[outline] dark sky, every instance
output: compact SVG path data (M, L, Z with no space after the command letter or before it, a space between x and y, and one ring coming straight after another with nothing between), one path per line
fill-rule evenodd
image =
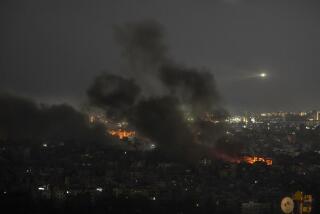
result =
M263 111L320 109L320 101L318 93L320 89L320 2L315 0L216 0L205 1L185 0L138 0L51 0L0 0L0 24L1 28L0 43L0 90L12 91L19 94L37 98L43 101L81 103L85 98L85 91L95 77L104 70L116 70L121 64L120 50L114 41L112 27L116 25L146 19L154 19L164 25L171 57L185 65L209 68L215 75L218 86L228 108L233 111ZM268 73L268 78L262 79L254 76L262 72Z

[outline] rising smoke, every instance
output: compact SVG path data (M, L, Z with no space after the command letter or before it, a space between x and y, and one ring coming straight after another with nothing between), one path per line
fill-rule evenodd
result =
M131 108L135 103L140 93L140 89L135 83L132 79L128 79L118 76L111 74L102 74L96 78L92 86L88 89L87 93L90 99L91 104L100 107L105 108L107 111L109 116L116 119L125 118Z
M78 112L72 107L68 105L55 105L51 106L45 105L39 105L31 100L13 95L9 94L0 94L0 140L4 140L10 142L24 143L25 142L33 143L50 142L72 142L76 144L86 144L89 142L101 142L106 140L105 132L100 125L90 127L86 116Z
M117 76L106 73L96 78L93 84L88 91L89 100L92 104L106 109L107 115L128 120L130 124L134 126L137 131L157 143L164 155L174 158L191 161L197 160L201 156L206 155L204 143L210 144L214 145L214 141L219 138L224 129L219 125L215 125L212 123L207 123L203 124L200 119L205 113L212 112L221 112L220 96L217 90L213 74L208 71L199 70L194 68L188 68L177 63L171 58L167 52L167 48L164 42L164 31L162 26L154 21L144 21L140 23L132 23L121 26L115 27L115 35L116 39L122 48L124 59L127 64L127 69ZM199 142L199 136L206 134L214 137L201 139L209 139L213 142ZM192 124L186 120L186 115L191 115L194 119ZM210 128L203 129L204 126L210 126ZM226 115L224 111L221 115Z

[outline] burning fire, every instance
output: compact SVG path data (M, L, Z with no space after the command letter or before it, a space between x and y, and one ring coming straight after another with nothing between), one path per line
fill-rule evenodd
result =
M255 162L260 162L264 163L269 166L273 164L273 160L270 158L258 156L244 156L240 157L236 155L231 155L215 149L216 150L211 150L210 152L212 156L218 159L231 163L239 164L243 162L251 165L257 163Z
M242 158L244 162L251 164L253 164L257 162L262 162L266 164L267 165L272 165L273 161L272 163L272 159L268 158L261 157L255 156L245 156Z
M134 132L136 131L128 131L120 129L118 130L112 130L108 131L110 135L111 134L113 136L117 137L122 140L122 139L130 137L134 137L136 133Z

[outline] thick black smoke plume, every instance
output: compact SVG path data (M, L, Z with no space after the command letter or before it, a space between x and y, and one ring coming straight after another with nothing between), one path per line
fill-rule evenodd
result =
M214 78L212 74L208 72L203 71L199 71L195 69L184 68L184 67L170 64L172 65L163 65L160 70L160 76L162 81L169 90L171 94L179 98L181 103L188 105L192 108L193 113L199 114L210 111L211 112L217 107L220 101L220 97L217 91Z
M89 122L86 116L80 113L70 106L66 105L56 105L50 106L42 105L38 105L31 100L7 94L0 94L0 140L11 142L21 142L40 143L44 141L52 142L56 141L73 142L77 144L82 144L90 142L101 142L105 140L105 131L98 126L94 127L89 126Z
M163 41L164 32L162 26L158 23L152 20L149 20L138 23L128 23L122 26L115 26L114 30L115 32L115 38L118 43L122 46L123 50L123 54L126 59L130 62L130 66L135 68L137 66L141 66L142 61L145 66L149 65L153 67L156 65L161 65L167 58L167 48Z
M109 116L120 116L119 120L124 118L140 132L157 143L161 151L168 156L185 160L194 160L200 158L201 155L205 155L203 143L214 143L212 142L199 142L200 135L207 134L215 136L214 138L201 138L204 139L217 139L222 133L221 128L216 130L214 123L207 123L211 133L203 132L199 129L204 126L200 119L207 113L221 110L220 97L217 91L213 74L208 71L199 70L179 65L172 60L167 53L167 48L164 43L163 34L163 27L155 21L145 21L140 23L133 23L115 28L115 33L116 39L122 47L125 58L129 68L124 72L120 73L121 77L109 74L105 74L98 77L88 91L89 100L95 105L105 108ZM187 115L194 117L193 123L188 122Z
M132 79L126 79L122 77L109 74L104 74L97 77L93 85L87 92L91 103L99 107L106 108L109 116L112 116L112 118L121 118L125 117L130 109L135 103L140 92L140 89L135 83Z

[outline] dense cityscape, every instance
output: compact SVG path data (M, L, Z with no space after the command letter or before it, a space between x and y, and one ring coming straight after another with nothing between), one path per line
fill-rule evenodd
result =
M226 127L224 141L232 147L236 147L242 152L222 154L203 157L196 163L186 164L180 162L159 160L157 154L157 145L149 141L139 138L136 132L128 129L129 125L125 122L113 123L102 114L96 113L88 113L88 122L93 124L99 121L105 123L106 133L110 133L114 144L119 146L112 147L94 144L84 146L62 141L44 141L28 146L24 143L14 142L1 138L1 200L6 208L16 211L29 209L34 213L53 212L68 213L72 212L109 213L163 213L167 210L176 213L240 213L277 213L281 213L279 205L281 198L298 190L310 194L316 199L313 206L314 210L319 211L318 203L320 182L320 147L318 143L320 139L319 111L288 113L284 112L255 114L250 112L240 116L230 116L224 121L218 121L207 118L212 124L223 123ZM186 117L191 123L195 119Z
M0 0L0 195L1 213L16 214L146 214L320 214L320 101L318 97L320 73L320 2L316 0L216 0L212 1L176 0L94 0Z

